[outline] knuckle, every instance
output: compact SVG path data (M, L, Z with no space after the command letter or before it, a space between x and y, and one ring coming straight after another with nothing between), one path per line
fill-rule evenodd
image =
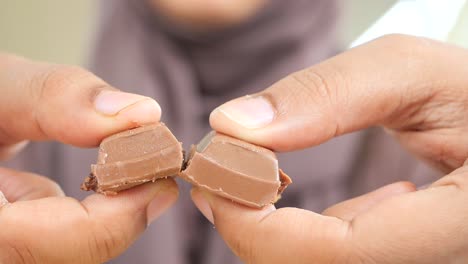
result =
M35 81L37 85L32 85L33 92L39 101L45 101L49 102L55 98L61 101L56 101L60 104L64 97L71 98L79 98L84 97L87 99L94 98L98 92L108 86L105 82L90 72L78 66L64 65L58 65L56 66L48 67L40 74L38 76Z
M261 241L264 236L262 234L263 224L259 224L254 228L252 228L251 223L240 222L233 218L219 220L215 217L218 215L214 211L215 219L215 224L219 232L229 247L240 259L246 263L263 263L262 261L265 256L262 252L266 252L259 247L262 245Z
M20 245L17 243L12 242L7 240L6 242L5 240L0 243L0 263L11 263L28 264L32 264L39 263L36 257L33 252L28 246L24 245Z
M247 264L248 263L261 263L260 258L261 255L259 251L253 242L254 237L250 236L245 242L246 243L241 243L240 239L239 241L238 239L238 252L241 252L241 258L245 260Z
M340 116L336 113L345 113L350 101L349 81L346 77L346 73L341 70L340 67L331 62L321 64L319 67L313 67L291 74L288 78L295 84L294 87L299 87L296 89L291 89L290 94L294 108L300 112L308 114L311 110L311 106L317 107L316 112L320 112L323 119L326 120L327 128L331 137L341 134L342 132Z
M51 67L46 70L40 75L39 96L40 99L44 98L48 98L55 97L64 93L68 89L73 89L83 78L85 79L89 78L90 73L83 69L79 67L73 66L64 66L60 65Z
M306 90L306 96L323 105L334 108L346 102L349 95L349 79L346 75L346 71L342 69L341 65L331 60L324 63L317 67L311 67L295 74L295 78L298 82L302 83Z
M93 259L99 260L99 262L103 262L115 257L116 253L124 250L125 246L128 244L126 239L122 235L118 234L110 228L103 224L99 226L100 230L91 234L89 242L89 251Z
M67 131L59 125L67 115L74 114L70 109L78 107L91 107L93 101L95 97L100 91L109 87L106 83L88 71L76 66L68 66L59 65L55 66L44 66L41 72L32 77L28 89L33 102L29 106L31 109L29 118L33 123L38 136L34 139L41 139L54 137L55 139L62 140L67 137Z
M238 256L241 259L247 263L258 263L258 256L255 242L255 232L242 232L243 229L241 227L236 231L232 230L233 233L228 236L232 239L227 240L229 245L233 252L235 252Z
M341 263L358 263L350 261L348 238L349 240L351 230L348 222L342 221L325 222L317 221L317 216L301 209L293 208L283 208L276 211L278 214L276 218L276 223L272 223L273 227L287 222L290 230L295 236L294 240L287 239L283 241L281 237L277 240L285 245L293 243L297 245L295 252L291 257L296 259L297 263L302 263L306 260L320 259L324 263L334 264ZM322 246L319 248L316 246L319 242Z
M356 264L375 264L398 263L414 263L408 260L405 261L405 254L401 254L396 257L395 252L405 253L402 250L405 245L401 244L384 243L380 243L374 239L376 237L375 234L369 232L369 227L368 229L369 222L358 217L347 223L347 230L345 234L344 239L341 244L343 245L340 251L340 256L335 263Z
M310 68L292 74L288 77L298 88L293 91L297 97L295 98L301 100L314 101L312 102L319 101L323 102L323 100L330 101L335 97L335 92L336 88L334 78L332 72L323 70L323 69Z
M340 244L341 246L332 264L374 264L378 263L371 254L369 254L365 249L369 247L365 247L359 243L359 239L355 239L358 237L353 232L353 226L352 222L347 222L347 230Z

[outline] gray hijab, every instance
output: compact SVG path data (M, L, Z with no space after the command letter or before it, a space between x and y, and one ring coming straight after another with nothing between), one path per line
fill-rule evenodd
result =
M261 90L290 73L325 59L337 52L336 23L338 19L337 2L328 0L273 0L255 16L241 25L215 32L194 33L165 21L142 0L102 0L100 7L101 16L92 54L92 71L112 85L126 91L151 96L159 102L163 110L163 120L186 146L196 142L209 130L208 115L213 108L230 99ZM280 166L292 177L294 182L284 195L278 206L295 206L319 212L331 204L349 197L397 180L408 179L418 182L425 182L432 178L434 173L408 156L395 143L379 130L370 130L344 136L307 150L280 155ZM196 210L189 198L190 186L180 181L181 194L178 203L150 227L140 239L125 253L110 263L167 263L176 264L199 263L240 263L227 248L214 229ZM35 143L10 164L50 176L61 184L67 194L82 199L86 194L79 190L80 183L89 170L89 165L96 160L96 150L84 150L53 143Z

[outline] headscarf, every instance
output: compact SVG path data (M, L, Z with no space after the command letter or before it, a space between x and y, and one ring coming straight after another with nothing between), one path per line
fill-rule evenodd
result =
M152 97L158 101L163 110L162 120L167 124L186 148L200 140L210 129L208 122L209 113L217 106L233 98L260 91L290 73L308 67L337 53L340 48L337 41L338 2L333 0L272 0L254 16L239 25L208 32L192 32L163 18L143 0L102 0L100 6L100 17L91 60L91 71L119 89ZM280 154L280 166L294 179L278 206L295 206L319 212L333 203L393 181L404 178L422 181L417 175L431 175L428 169L415 162L384 134L377 130L346 135L310 149L286 154ZM241 263L228 249L214 229L196 210L189 197L190 185L178 180L181 191L181 195L177 204L153 224L129 250L111 263L160 263L183 264L193 263L216 264ZM61 184L67 194L82 199L86 194L79 190L80 183L89 172L89 165L96 160L97 150L84 150L53 143L34 143L13 163L18 167L26 168L50 176Z

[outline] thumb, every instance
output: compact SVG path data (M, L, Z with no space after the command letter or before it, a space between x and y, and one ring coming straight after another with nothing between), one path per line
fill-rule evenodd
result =
M214 110L210 117L211 126L216 130L278 151L287 151L316 145L336 136L375 125L382 125L395 129L420 129L425 120L418 111L429 108L423 106L429 103L445 106L446 99L462 94L466 89L467 75L465 62L468 58L466 50L426 39L407 36L394 35L381 38L341 54L310 68L291 74L260 93L236 99L225 104ZM445 116L443 107L439 107L438 113L433 113L433 123L437 124L441 116ZM465 120L465 116L461 113L458 120ZM447 78L447 76L457 76L457 78ZM434 102L435 98L439 98L440 102Z
M161 115L161 110L157 102L148 97L121 92L116 89L86 70L74 66L58 65L30 61L26 59L10 55L0 53L0 109L0 152L1 156L7 156L12 151L1 151L2 147L7 147L23 140L55 140L82 147L96 146L105 136L142 124L158 122Z

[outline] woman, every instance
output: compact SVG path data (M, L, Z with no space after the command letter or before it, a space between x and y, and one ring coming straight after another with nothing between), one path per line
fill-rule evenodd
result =
M207 13L195 8L184 9L179 1L155 1L150 4L134 1L104 2L100 36L95 53L94 72L115 87L156 98L164 112L162 120L168 124L180 140L189 144L197 141L209 128L206 122L212 108L231 98L258 91L290 73L324 59L336 51L333 31L336 7L331 1L266 1L242 3L250 7L232 17L218 15L206 21ZM396 132L411 150L451 170L462 165L466 151L455 143L459 137L448 137L444 144L432 139L434 148L428 150L425 135L430 135L447 119L448 131L463 131L463 116L457 121L444 114L425 122L428 109L440 114L453 109L463 113L463 68L454 57L466 57L466 51L425 40L397 36L383 39L351 51L276 83L252 101L237 100L223 106L210 115L213 128L280 151L298 149L319 144L335 136L373 125L383 125ZM195 203L208 219L215 222L216 230L202 221L189 200L187 184L180 183L181 194L179 203L146 231L144 237L114 263L148 263L160 260L166 263L233 263L237 261L223 245L214 231L219 231L233 251L245 261L255 263L273 262L309 263L313 260L328 263L346 258L352 263L358 259L409 263L426 262L435 256L440 261L463 257L455 253L465 245L463 240L453 240L453 236L439 237L421 222L428 217L435 219L432 228L447 224L444 228L449 234L465 219L455 198L442 195L440 199L418 199L426 194L405 183L391 185L365 196L328 208L324 217L294 209L255 211L228 203L197 190L192 193ZM11 230L3 235L10 256L52 261L101 262L122 253L143 229L145 222L155 219L176 199L174 183L167 181L140 187L113 198L92 195L82 202L88 214L75 202L59 198L9 204L0 209L0 216ZM137 124L158 121L161 111L154 101L140 96L110 92L108 84L81 70L32 63L3 55L4 68L17 74L3 74L2 87L19 87L29 83L41 100L28 101L20 88L6 94L3 100L25 102L19 105L6 104L7 121L2 128L6 135L2 142L9 146L23 139L53 139L80 146L96 145L104 136ZM343 198L404 178L411 179L428 171L413 162L379 132L371 131L349 135L302 152L282 157L281 165L296 181L286 193L281 203L318 211ZM76 190L96 154L58 145L36 145L24 154L22 162L48 166L44 174L54 176L68 194L79 197ZM34 179L49 192L25 197L10 189L1 187L9 201L61 194L48 181L34 176L5 171L4 180L19 188ZM443 241L450 255L432 255L420 248L403 247L393 251L397 238L406 238L410 244L422 232L426 241ZM62 216L54 226L24 220L20 226L17 222L29 207L43 209L31 213L39 219ZM347 231L355 219L363 219L374 232L360 232L350 240ZM443 200L454 206L446 213L458 221L445 221L429 207L442 209ZM51 240L37 249L37 234L40 230ZM414 233L387 232L389 226L414 229ZM418 205L400 215L401 205L408 201ZM438 96L445 87L436 80L449 80L446 96ZM414 131L421 131L422 137L407 137ZM386 236L392 243L376 243ZM247 114L238 109L256 109ZM450 66L458 71L442 71ZM441 196L438 188L432 198ZM70 240L61 237L68 231ZM401 198L397 205L388 203ZM260 225L258 219L269 219Z

